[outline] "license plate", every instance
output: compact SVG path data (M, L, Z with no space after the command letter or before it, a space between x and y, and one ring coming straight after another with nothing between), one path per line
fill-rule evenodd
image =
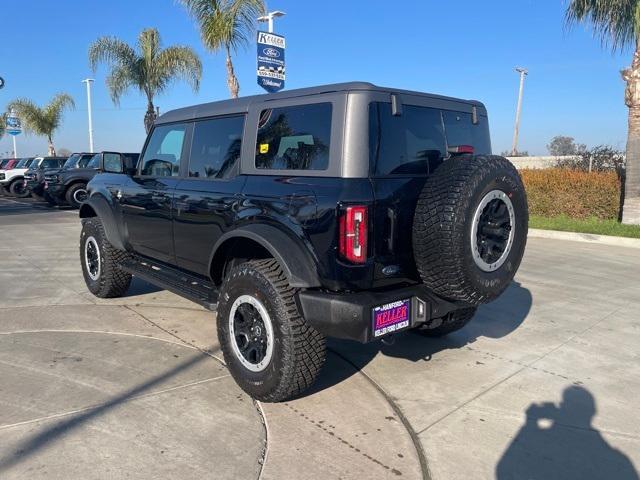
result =
M411 299L406 299L375 307L372 310L373 333L374 337L378 337L401 330L410 326L410 311Z

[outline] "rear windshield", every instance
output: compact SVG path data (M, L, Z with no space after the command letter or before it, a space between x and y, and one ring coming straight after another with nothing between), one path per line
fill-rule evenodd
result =
M434 171L449 155L449 149L463 145L473 146L476 154L491 154L487 117L479 116L479 124L473 125L471 113L456 112L432 108L407 105L403 105L402 114L393 117L390 103L376 102L370 104L369 113L369 131L371 170L374 175L405 175L428 174Z

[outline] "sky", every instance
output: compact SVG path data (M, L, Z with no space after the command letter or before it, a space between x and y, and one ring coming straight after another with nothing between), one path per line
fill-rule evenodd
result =
M589 146L604 144L625 148L627 110L623 102L624 86L619 72L631 62L629 50L614 54L603 48L587 27L566 28L563 21L567 0L400 0L392 3L375 0L268 0L268 8L286 11L286 16L275 20L275 32L286 36L286 89L349 81L367 81L379 85L480 100L488 107L494 154L511 148L519 79L514 67L521 66L529 70L525 85L519 149L536 155L547 154L546 145L554 135L568 135ZM106 66L100 66L95 74L88 68L87 47L100 36L115 36L134 45L140 31L151 26L159 29L164 46L177 44L192 46L203 60L203 76L200 91L194 94L185 83L177 82L155 100L161 111L228 98L224 54L208 52L202 45L196 25L176 0L22 0L2 3L3 23L0 45L0 74L7 84L0 91L0 111L13 99L25 97L43 105L57 92L66 92L75 99L76 109L65 114L63 125L54 137L55 147L77 151L88 150L86 90L82 78L95 78L93 93L94 142L96 150L138 152L145 139L143 120L147 102L137 90L130 90L115 107L105 87ZM256 83L255 42L233 56L242 96L263 93ZM46 153L46 139L22 134L17 139L19 157ZM0 140L0 157L10 154L12 146L9 134Z

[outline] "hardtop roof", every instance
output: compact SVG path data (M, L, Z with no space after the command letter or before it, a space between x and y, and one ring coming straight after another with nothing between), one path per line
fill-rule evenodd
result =
M275 93L256 95L200 104L188 107L172 110L160 116L155 123L160 124L189 120L214 116L248 112L249 108L252 104L273 100L309 96L335 92L366 91L402 94L466 103L483 107L483 103L473 100L467 100L433 94L421 92L384 87L380 87L368 82L346 82L284 91Z

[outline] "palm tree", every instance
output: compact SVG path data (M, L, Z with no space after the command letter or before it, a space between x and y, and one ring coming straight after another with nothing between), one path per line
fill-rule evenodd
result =
M265 10L264 0L180 0L199 25L202 40L206 48L213 52L224 48L226 52L227 84L232 98L238 98L240 86L234 71L231 55L236 53L240 47L246 46L255 30L255 22L257 17L264 14Z
M6 129L6 113L4 113L0 115L0 139L4 136Z
M194 92L198 91L202 74L202 65L198 56L192 48L184 46L172 46L162 49L160 35L157 29L151 28L142 31L138 37L137 50L115 37L100 37L89 47L89 62L94 74L99 63L104 62L110 65L111 69L106 79L106 84L114 104L118 105L120 97L131 87L135 87L147 97L148 105L144 120L145 130L149 132L156 118L154 103L154 97L163 92L176 78L182 78L191 86Z
M625 96L625 102L629 109L627 146L626 151L626 168L622 222L630 224L640 224L640 0L570 0L566 14L567 24L586 23L591 25L604 46L610 48L614 52L623 50L629 47L634 48L634 54L631 66L621 72L626 85Z
M65 93L61 93L54 96L50 103L43 107L39 107L30 100L26 99L18 99L9 103L7 107L9 111L14 110L22 122L25 131L31 132L37 135L46 137L48 142L48 155L55 156L56 152L53 142L53 133L61 126L63 111L68 108L75 108L75 104L72 97Z

